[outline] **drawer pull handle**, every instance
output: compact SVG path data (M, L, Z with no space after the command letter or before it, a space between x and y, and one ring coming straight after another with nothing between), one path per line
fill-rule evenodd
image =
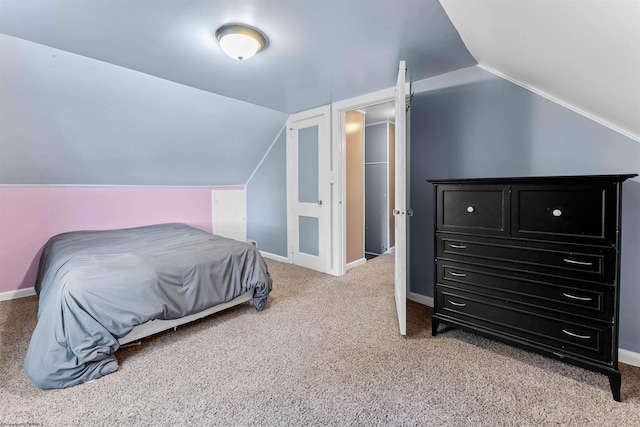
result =
M464 273L450 272L450 276L451 275L455 277L466 277L466 274Z
M586 335L581 335L565 330L567 329L562 329L562 332L570 336L581 339L590 339L591 337L592 336Z
M553 216L558 217L559 217L564 213L559 209L554 209L552 212Z
M466 247L466 245L454 244L449 244L449 247L456 249L465 249Z
M468 206L466 209L468 213L472 213L475 212L475 207L473 206Z
M573 295L567 293L563 293L563 297L564 296L567 298L582 301L592 301L593 299L594 298L588 297L581 297Z
M567 263L572 264L586 266L592 266L593 264L593 262L578 261L565 258L565 259L562 260Z
M460 303L453 301L449 300L449 303L452 305L460 307L464 307L467 305L464 303Z

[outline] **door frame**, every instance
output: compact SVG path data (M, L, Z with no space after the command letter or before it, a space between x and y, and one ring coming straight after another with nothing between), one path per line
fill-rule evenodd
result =
M332 202L332 217L336 219L332 231L333 250L332 257L332 274L339 276L346 274L346 203L342 203L346 198L346 161L345 154L346 144L345 121L345 113L352 110L363 109L370 106L390 102L395 102L395 86L389 88L334 103L331 106L332 158L333 169L337 175L337 184L333 187L338 191L333 191ZM407 95L410 91L410 81L405 84ZM407 140L410 134L407 129ZM410 286L407 280L407 288ZM406 123L409 124L409 118Z
M331 107L327 105L290 115L286 123L286 167L287 177L286 181L287 191L287 257L293 264L294 260L293 252L299 237L297 222L297 218L294 212L294 199L298 195L293 193L296 184L293 180L294 173L297 169L297 159L292 156L290 145L290 134L293 124L299 122L311 119L319 118L318 131L318 143L319 151L324 149L329 151L324 165L322 161L323 156L319 153L319 198L329 205L319 217L320 234L319 238L320 256L324 257L322 272L329 274L332 260L333 246L331 239L332 233L328 232L333 228L332 220L333 202L331 195L331 190L334 185L334 175L331 169L331 143L330 139L331 123Z

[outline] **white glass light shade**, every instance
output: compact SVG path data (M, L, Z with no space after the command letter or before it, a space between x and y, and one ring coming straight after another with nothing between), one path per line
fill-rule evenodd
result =
M244 60L252 57L266 46L266 37L256 29L242 25L237 25L227 25L220 28L216 31L216 36L224 52L231 57L238 60Z
M246 35L240 34L231 34L222 36L219 42L223 50L231 57L240 60L247 59L255 55L260 48L258 41Z

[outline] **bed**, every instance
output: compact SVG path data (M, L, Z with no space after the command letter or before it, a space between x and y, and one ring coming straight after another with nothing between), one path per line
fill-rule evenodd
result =
M115 353L122 345L249 300L258 311L265 308L272 284L266 264L255 247L249 244L222 237L182 224L160 224L129 229L68 232L52 237L45 246L40 261L35 289L39 297L38 319L24 363L24 372L33 383L42 389L65 388L99 378L117 370L118 364Z

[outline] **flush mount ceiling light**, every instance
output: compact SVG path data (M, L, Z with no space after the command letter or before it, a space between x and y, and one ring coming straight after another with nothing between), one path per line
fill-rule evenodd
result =
M267 43L267 39L265 35L255 28L240 24L229 24L221 27L216 31L215 35L225 53L231 57L238 60L245 60L250 58L258 52L266 47Z

